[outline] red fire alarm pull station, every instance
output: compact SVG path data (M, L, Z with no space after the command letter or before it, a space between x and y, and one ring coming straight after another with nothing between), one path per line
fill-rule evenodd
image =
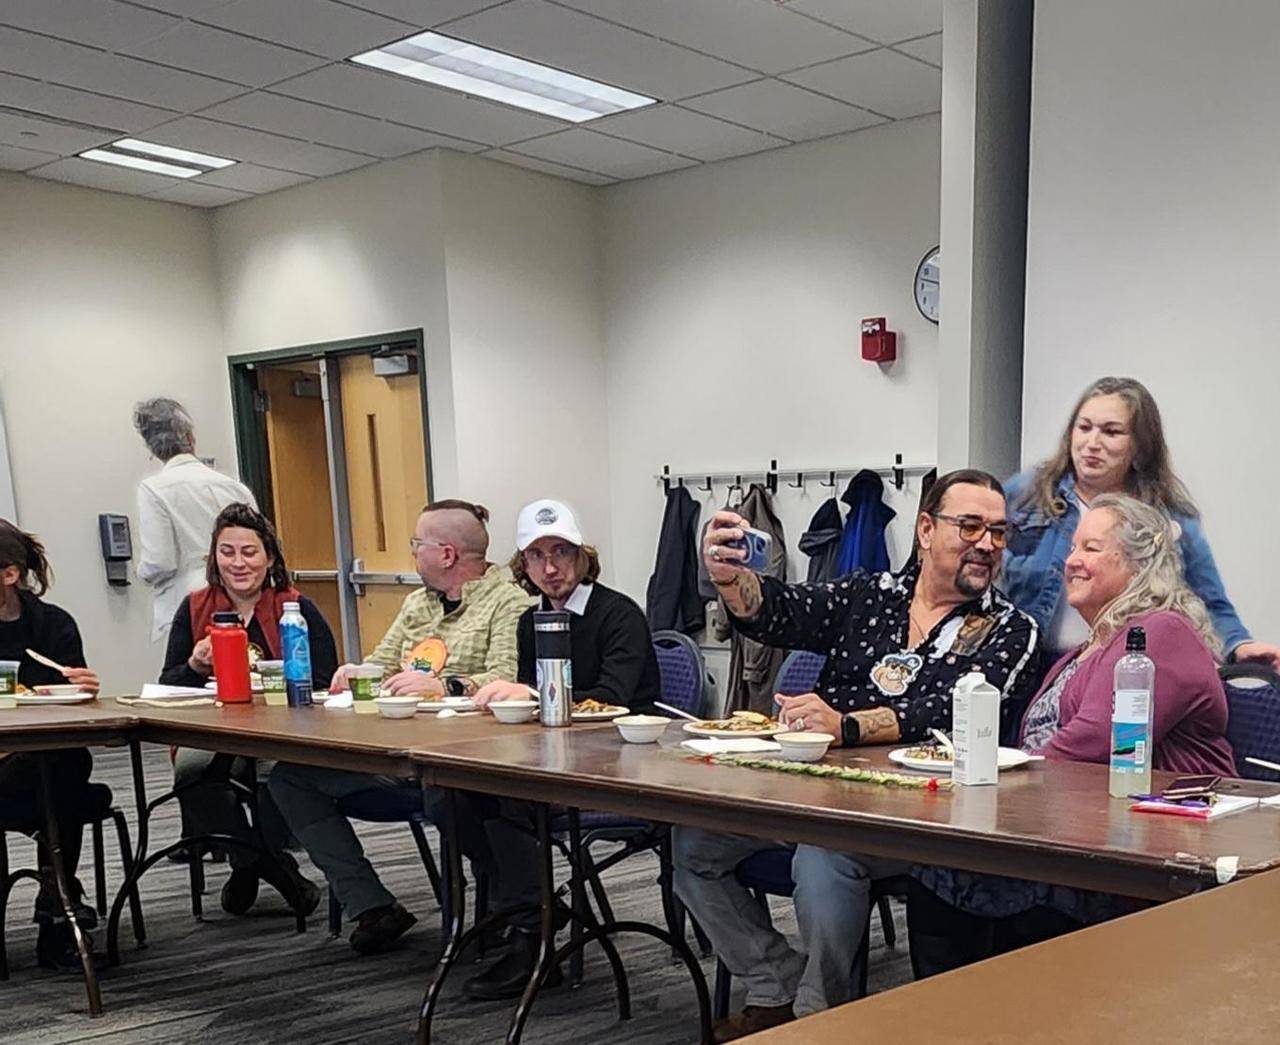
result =
M887 330L885 317L875 317L862 319L862 356L864 360L880 363L891 362L896 359L896 333Z

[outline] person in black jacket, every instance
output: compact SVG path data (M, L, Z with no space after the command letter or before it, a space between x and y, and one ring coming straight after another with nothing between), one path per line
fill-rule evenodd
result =
M97 674L87 667L79 630L69 612L41 600L53 577L43 546L36 537L0 519L0 660L18 661L17 683L26 688L70 683L96 694L101 686ZM86 932L97 924L96 912L83 902L84 890L75 876L81 849L84 821L92 805L89 788L92 760L87 748L74 748L36 754L0 754L0 798L37 811L35 823L43 823L39 759L52 759L50 782L63 859L78 922ZM42 881L35 905L35 919L39 925L37 955L40 966L75 971L81 964L55 888L49 856L42 841L38 847ZM67 668L62 672L35 661L26 650L36 651Z
M517 552L510 563L517 582L542 599L522 615L518 627L519 670L516 683L494 682L482 687L473 699L484 708L496 701L530 698L530 688L536 684L533 614L536 609L569 610L573 690L576 703L589 699L642 712L652 711L653 701L661 698L661 681L648 624L638 605L625 595L599 583L600 562L595 549L585 544L572 511L562 503L542 499L523 508L517 522ZM465 984L465 993L476 1000L519 997L535 964L539 938L538 845L527 829L534 808L529 802L503 801L500 816L487 820L485 825L497 870L495 905L499 910L531 903L535 908L510 917L511 947L494 965ZM554 969L547 983L559 980Z
M325 690L338 665L333 633L316 605L293 588L276 533L270 521L248 504L237 503L226 506L215 520L207 563L207 586L182 599L171 626L165 662L158 681L165 685L204 686L213 672L211 642L207 632L215 612L236 611L244 622L250 643L262 659L282 659L278 624L285 602L298 602L308 625L313 683L316 690ZM250 761L210 751L181 748L175 753L174 776L184 819L184 835L222 834L255 843L236 791L228 783L229 777L246 783L250 778ZM233 845L227 855L233 870L221 890L221 907L230 914L245 914L256 900L261 879L286 896L297 895L309 913L318 904L318 888L301 876L293 858L282 849L290 834L264 786L258 796L261 836L272 849L274 860L262 859L256 851ZM258 765L259 782L265 781L270 766Z

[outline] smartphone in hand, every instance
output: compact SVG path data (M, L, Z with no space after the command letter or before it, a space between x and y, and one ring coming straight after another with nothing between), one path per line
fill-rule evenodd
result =
M768 568L772 551L772 538L768 533L749 527L741 527L744 535L743 540L731 542L727 546L746 551L746 557L738 564L756 573L762 573Z

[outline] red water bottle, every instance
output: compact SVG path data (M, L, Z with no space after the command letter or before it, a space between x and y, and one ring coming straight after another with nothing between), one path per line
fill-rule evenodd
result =
M238 614L233 611L213 613L213 625L210 630L213 665L218 699L225 703L249 703L252 699L248 652L248 636Z

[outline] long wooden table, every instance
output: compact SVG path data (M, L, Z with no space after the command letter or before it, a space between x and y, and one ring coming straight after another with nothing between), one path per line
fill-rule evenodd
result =
M1151 899L1169 899L1218 881L1219 857L1239 857L1237 875L1247 876L1280 866L1280 816L1269 810L1235 815L1211 822L1129 812L1129 801L1108 797L1106 766L1048 761L1002 774L999 785L932 792L878 786L707 763L678 748L683 735L674 724L659 745L625 745L614 730L551 729L520 735L498 732L492 737L412 754L430 784L618 813L763 838L806 843L899 859L1021 877ZM890 769L886 749L832 750L828 762ZM1276 794L1276 786L1239 781L1223 784L1234 793ZM1156 774L1156 786L1173 774Z
M936 1037L954 1045L1007 1045L1055 1042L1195 1042L1201 1045L1272 1045L1280 1033L1280 871L1274 870L1224 889L1212 890L820 1013L745 1039L757 1045L843 1045L851 1041L890 1041Z

